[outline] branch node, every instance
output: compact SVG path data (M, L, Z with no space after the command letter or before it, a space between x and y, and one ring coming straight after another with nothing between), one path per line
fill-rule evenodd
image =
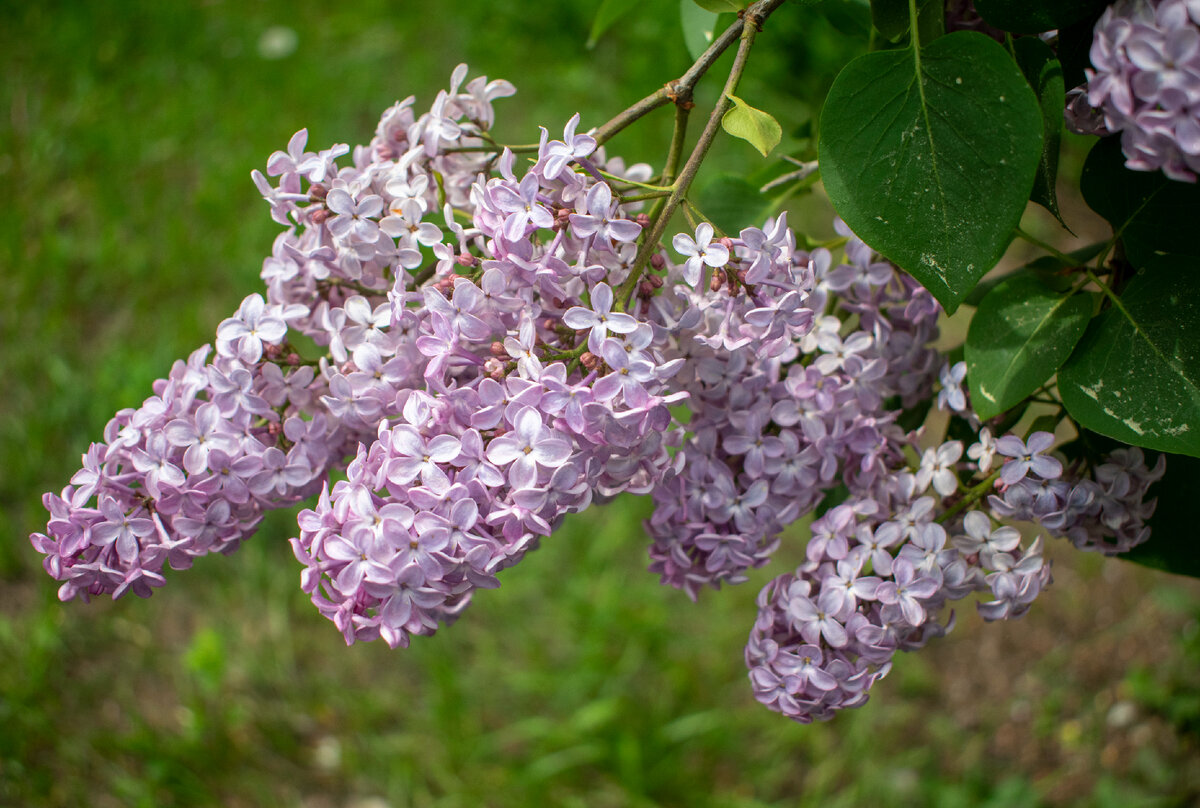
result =
M692 90L691 86L684 84L679 80L675 79L666 83L664 87L667 99L674 104L682 109L689 110L694 108L695 104L692 100Z

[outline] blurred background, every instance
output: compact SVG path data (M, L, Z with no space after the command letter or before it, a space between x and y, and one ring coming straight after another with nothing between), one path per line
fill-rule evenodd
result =
M587 48L599 0L531 4L493 0L314 2L0 2L0 280L0 740L0 806L264 806L379 808L383 806L688 805L1183 806L1200 799L1200 593L1196 582L1051 546L1056 582L1023 621L984 627L967 603L954 633L919 654L902 656L866 707L816 727L791 724L753 702L741 657L759 587L803 555L803 530L787 538L776 563L737 588L704 594L695 605L645 572L644 501L630 498L573 518L450 629L395 652L378 643L347 647L298 588L300 571L285 540L296 531L293 515L278 513L234 556L204 558L149 600L60 604L26 537L45 523L40 493L64 486L114 410L140 404L173 361L205 342L244 296L261 288L257 274L278 230L248 176L303 126L313 148L368 141L381 110L411 93L426 108L458 62L517 85L518 96L498 102L498 135L507 142L534 142L539 123L556 133L574 111L593 127L688 67L678 0L647 0ZM802 154L812 115L841 64L866 49L865 3L843 0L783 8L769 22L738 95L781 120L785 152ZM612 141L610 153L661 164L672 118L664 109ZM720 140L698 183L781 170L740 141ZM829 205L817 194L797 200L793 222L816 237L831 234ZM698 115L710 108L723 75L701 85ZM1063 170L1077 172L1082 151L1069 143ZM1049 218L1032 211L1025 227L1046 232Z

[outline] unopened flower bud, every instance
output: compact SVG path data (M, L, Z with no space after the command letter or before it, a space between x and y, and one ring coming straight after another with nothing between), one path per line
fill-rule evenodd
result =
M322 224L333 215L329 209L323 206L312 209L311 208L310 219L313 224L318 226Z
M718 269L713 272L710 281L710 290L713 292L719 292L726 279L724 272Z
M642 212L637 214L634 221L645 230L649 226L650 222L650 216L646 213Z
M285 360L287 364L294 366L300 365L302 360L298 353L293 352L288 354Z
M581 355L580 360L581 365L586 369L590 371L593 371L597 369L601 363L601 359L597 356L589 351L586 351Z
M282 423L276 421L268 423L267 428L268 434L273 437L277 437L283 433L283 428Z
M279 358L282 354L282 346L267 343L263 345L263 351L266 358L273 360Z
M661 270L666 264L666 258L660 253L656 253L651 256L650 261L651 267L657 270Z
M460 265L466 267L474 267L478 264L478 260L475 256L468 253L463 253L456 256L455 261Z
M493 341L490 346L490 350L493 356L502 358L509 356L502 342L498 341Z
M651 284L655 288L661 288L664 284L664 280L661 276L653 275L649 275L646 279L647 282Z
M490 377L498 381L503 380L505 376L505 363L497 357L491 357L484 361L484 370Z
M327 196L329 189L324 185L320 183L314 183L309 187L309 197L315 200L324 200Z
M724 246L732 252L733 247L734 243L733 239L727 236L723 236L717 241Z

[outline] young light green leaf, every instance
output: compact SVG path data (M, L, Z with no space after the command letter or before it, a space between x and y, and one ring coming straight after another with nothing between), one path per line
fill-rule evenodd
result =
M1032 274L1023 274L1001 282L982 300L969 328L965 348L972 407L981 419L989 419L1014 406L1048 380L1071 353L1086 329L1094 304L1088 295L1067 296L1047 286Z
M680 15L681 25L686 47L692 59L698 59L713 42L719 14L704 10L691 0L680 0Z
M1043 132L1043 147L1030 199L1046 208L1065 226L1059 208L1055 191L1065 100L1065 89L1061 66L1050 46L1035 37L1021 37L1012 42L1016 61L1036 95L1042 112Z
M1028 200L1042 150L1042 118L1034 93L1003 46L977 32L960 32L940 37L925 48L872 52L850 62L834 81L822 112L819 150L824 186L837 212L859 237L916 277L951 313L1004 252Z
M745 8L746 3L735 0L691 0L698 6L709 12L714 13L732 12L735 13Z
M586 45L588 49L593 48L601 36L619 19L639 4L642 0L603 0L594 17Z
M765 157L782 139L782 130L780 124L767 112L754 108L735 96L728 95L734 106L722 118L722 127L727 133L747 141L752 145Z
M1080 189L1087 204L1109 222L1124 244L1126 255L1135 266L1141 266L1157 252L1200 257L1200 241L1195 234L1196 211L1200 211L1200 186L1171 180L1160 172L1133 171L1125 167L1119 138L1105 138L1096 143L1086 158L1080 183Z
M1133 445L1200 457L1200 332L1195 327L1200 318L1200 279L1195 259L1177 255L1153 256L1143 273L1132 280L1120 298L1121 302L1096 317L1058 376L1059 393L1070 415L1085 428Z

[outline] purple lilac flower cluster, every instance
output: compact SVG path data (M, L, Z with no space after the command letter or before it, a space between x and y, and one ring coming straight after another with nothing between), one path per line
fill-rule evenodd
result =
M896 651L914 648L949 628L937 618L944 604L978 590L991 593L980 609L988 620L1019 616L1050 579L1038 540L1023 548L1019 534L995 519L1031 520L1085 548L1116 552L1146 539L1146 488L1163 473L1131 448L1068 483L1047 434L993 439L985 427L967 453L955 440L918 453L919 433L898 426L899 414L938 394L939 406L967 414L962 366L947 367L934 347L939 309L932 296L837 223L844 264L825 248L801 249L784 216L721 238L707 222L671 240L680 262L661 248L632 276L642 223L635 196L651 169L609 157L572 117L557 140L545 132L527 161L490 143L494 100L514 92L508 82L467 79L462 65L428 111L417 116L412 97L386 111L369 145L309 152L303 129L253 178L283 230L262 267L267 296L252 295L217 328L216 342L179 361L140 408L118 412L65 490L44 498L52 519L32 540L64 598L145 595L200 554L233 551L267 511L317 495L315 507L301 512L292 550L303 565L302 588L350 642L380 638L396 647L447 624L570 514L625 492L653 495L651 570L694 598L702 587L744 581L746 570L766 564L782 530L843 485L849 497L815 522L805 564L765 588L746 656L759 700L800 721L862 703ZM301 343L318 345L323 356L304 358ZM964 494L963 482L975 474L984 479ZM680 404L690 411L685 425L672 409Z
M1200 4L1194 0L1120 0L1107 8L1096 25L1090 55L1093 68L1086 71L1087 83L1069 93L1066 121L1075 130L1085 134L1119 133L1129 169L1151 171L1160 169L1171 179L1194 182L1200 167Z
M733 296L690 293L687 304L704 317L696 324L713 337L694 336L689 347L688 371L676 381L689 395L688 438L680 453L685 462L654 491L656 510L646 526L653 540L651 570L694 598L700 586L743 582L745 570L765 565L778 542L778 532L817 505L828 490L840 484L865 491L903 459L902 449L910 439L895 423L899 398L910 404L931 395L939 354L928 345L937 335L938 304L928 292L852 236L839 221L838 229L847 236L847 264L835 265L828 249L797 250L781 224L765 232L765 242L753 230L729 242L735 258L729 267L748 266L734 282L752 287L752 296L767 304L739 314ZM754 268L753 261L774 251L790 264L793 283L782 288ZM761 338L754 335L770 317L773 325Z
M759 594L759 614L746 647L746 660L757 700L799 722L827 719L840 709L863 705L873 684L888 673L896 651L917 649L954 626L953 611L943 623L938 618L946 604L977 592L986 593L976 607L986 621L1020 617L1051 580L1041 537L1024 544L1019 530L1002 522L1032 522L1053 536L1065 536L1081 549L1121 553L1149 537L1144 522L1154 511L1154 502L1143 501L1150 484L1163 476L1163 458L1150 470L1137 448L1117 449L1087 477L1066 481L1062 460L1048 452L1055 439L1047 432L1035 432L1027 442L1011 434L993 441L986 426L963 462L964 446L957 440L926 450L915 474L900 466L815 520L805 562L793 572L777 577ZM982 477L973 489L963 489L963 478ZM996 455L1007 458L996 471L990 471Z

